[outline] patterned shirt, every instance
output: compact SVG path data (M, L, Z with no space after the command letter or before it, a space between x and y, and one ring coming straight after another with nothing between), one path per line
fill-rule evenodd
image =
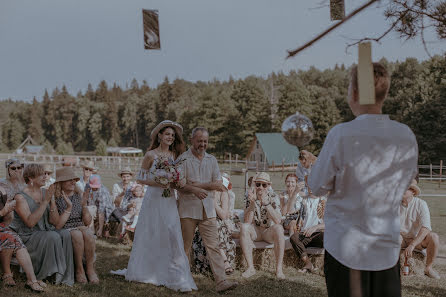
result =
M270 218L268 217L268 213L267 206L262 206L261 201L257 199L256 201L255 199L254 212L254 221L256 226L258 226L268 228L274 225L274 221ZM280 214L281 213L280 208L280 200L278 196L273 192L269 192L267 193L268 199L268 203L271 203L272 208ZM249 207L251 203L251 202L248 198L247 203L247 207Z
M72 203L72 208L71 213L68 219L63 227L65 229L69 229L79 227L84 225L83 221L82 220L82 197L78 194L76 193L69 197L68 197ZM59 215L62 215L65 210L67 209L67 205L66 202L63 197L58 197L60 198L56 198L56 204Z

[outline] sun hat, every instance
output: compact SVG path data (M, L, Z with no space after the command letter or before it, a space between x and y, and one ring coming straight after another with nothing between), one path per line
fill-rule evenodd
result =
M52 172L54 172L53 170L53 166L52 166L48 164L44 164L43 166L44 172L54 173Z
M79 177L75 175L74 170L70 167L63 167L56 170L56 183L59 182L74 180L79 181L80 179Z
M90 177L89 182L89 184L92 189L99 189L101 186L101 179L99 175L94 174Z
M97 171L98 169L95 165L93 161L91 160L87 160L83 162L80 166L83 168L91 169L93 171Z
M150 137L151 135L151 139L152 139L157 136L160 131L161 130L166 127L170 127L174 129L176 134L179 135L180 135L183 133L183 129L181 125L175 122L169 120L165 120L161 122L152 130Z
M271 184L270 177L268 173L264 172L261 172L257 174L254 179L254 182L263 182L269 184Z
M123 174L130 174L128 175L134 176L134 174L131 170L130 167L125 167L125 168L121 170L118 174L119 177L122 177Z

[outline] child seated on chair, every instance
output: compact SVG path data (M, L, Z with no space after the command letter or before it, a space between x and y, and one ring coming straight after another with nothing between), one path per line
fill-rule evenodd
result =
M139 184L135 184L131 191L132 195L131 199L130 200L130 205L128 213L122 217L122 226L123 224L122 232L121 234L125 233L125 231L126 227L130 224L129 228L135 228L137 223L139 214L144 196L144 191L143 186Z

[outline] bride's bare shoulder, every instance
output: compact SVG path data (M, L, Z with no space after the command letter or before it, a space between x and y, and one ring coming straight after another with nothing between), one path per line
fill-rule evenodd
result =
M141 168L145 169L149 169L152 165L153 162L155 158L155 154L152 149L151 151L148 151L144 156Z

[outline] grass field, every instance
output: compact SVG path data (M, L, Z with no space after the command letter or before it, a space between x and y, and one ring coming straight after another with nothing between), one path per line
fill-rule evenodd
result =
M117 243L117 239L97 240L97 268L101 283L97 285L76 285L72 287L51 285L47 291L39 296L87 297L100 296L182 296L186 295L173 292L165 288L142 284L126 282L123 277L113 276L108 271L126 267L131 248ZM263 296L290 296L294 297L327 296L324 278L316 275L301 275L293 268L285 268L287 280L279 281L274 278L272 271L260 272L254 278L247 280L242 279L241 272L237 270L231 278L240 282L240 286L235 290L226 294L230 296L256 297ZM446 296L446 197L427 196L422 198L427 201L431 214L432 228L439 234L442 245L437 263L435 267L442 276L442 280L433 280L426 277L412 276L402 278L403 296L407 297L420 296ZM193 296L220 296L216 293L214 283L211 279L198 275L194 275L199 291L187 294ZM24 289L24 280L16 277L19 285L15 288L1 288L0 296L14 297L35 295ZM446 194L446 181L439 187L438 182L422 181L420 187L425 194ZM236 206L240 208L243 204L244 182L244 175L233 175L232 180L237 199ZM117 172L101 170L100 173L106 186L111 189L112 184L118 181ZM284 187L282 173L271 174L274 188L279 189ZM4 171L2 167L0 174L4 177Z

